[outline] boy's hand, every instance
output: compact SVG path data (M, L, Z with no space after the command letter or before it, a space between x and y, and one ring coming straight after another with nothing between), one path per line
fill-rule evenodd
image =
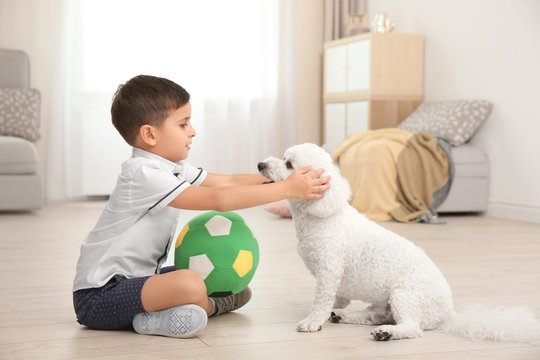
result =
M285 180L290 187L290 191L289 198L310 199L320 199L325 195L322 193L330 187L329 180L330 182L330 175L322 178L316 178L324 173L325 169L321 169L310 171L312 166L309 166L295 171Z

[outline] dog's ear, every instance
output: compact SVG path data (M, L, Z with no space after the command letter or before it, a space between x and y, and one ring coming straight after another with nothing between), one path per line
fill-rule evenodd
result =
M336 165L332 164L330 168L326 169L325 173L321 176L331 175L330 188L326 190L322 199L308 201L306 205L305 211L310 214L317 217L325 217L333 214L340 208L346 205L351 196L351 191L349 183L341 174L340 170Z

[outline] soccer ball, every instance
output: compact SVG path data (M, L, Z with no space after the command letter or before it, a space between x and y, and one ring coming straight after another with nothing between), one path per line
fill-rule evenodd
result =
M177 238L175 249L175 269L190 269L198 273L204 280L207 287L207 295L214 297L226 296L238 293L245 289L253 277L259 261L259 250L257 241L241 216L232 212L222 212L212 211L197 216L189 221L184 227Z

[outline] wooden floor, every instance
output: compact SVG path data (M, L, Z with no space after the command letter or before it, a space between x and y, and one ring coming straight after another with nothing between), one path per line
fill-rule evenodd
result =
M474 341L445 335L437 331L427 331L421 339L375 342L369 334L371 327L327 323L319 333L296 333L295 324L309 312L314 292L314 279L310 276L296 252L296 241L291 220L279 218L266 212L261 208L240 211L258 239L261 252L259 268L251 284L254 294L253 301L237 312L210 319L206 329L195 338L185 340L136 334L132 331L95 331L76 324L72 306L71 287L81 240L94 225L103 207L104 202L76 202L50 205L35 213L23 214L0 213L0 359L284 359L536 359L540 359L540 341L529 343L500 343L488 341ZM476 216L448 216L445 225L383 223L386 227L408 238L425 249L441 269L452 286L457 306L484 303L496 305L529 305L540 318L540 225ZM195 212L184 212L181 221L187 221Z

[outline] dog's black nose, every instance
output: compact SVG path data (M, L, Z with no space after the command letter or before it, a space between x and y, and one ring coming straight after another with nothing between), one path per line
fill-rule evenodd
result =
M266 167L266 163L262 162L259 162L257 166L258 170L261 171L265 169Z

